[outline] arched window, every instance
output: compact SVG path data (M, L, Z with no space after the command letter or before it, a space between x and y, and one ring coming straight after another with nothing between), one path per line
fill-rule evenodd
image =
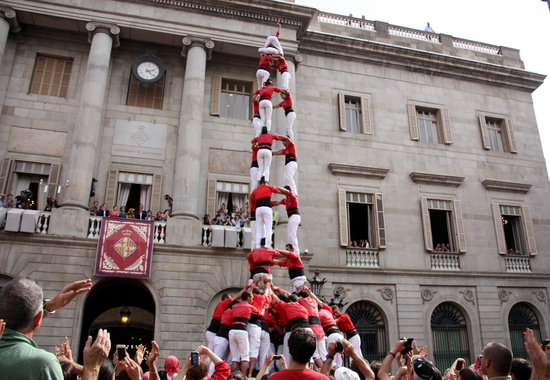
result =
M361 348L363 357L370 361L375 360L382 360L387 352L385 325L383 316L377 306L367 301L361 301L353 304L345 311L350 317L354 324L361 338Z
M458 307L451 303L442 303L436 307L431 316L431 326L433 338L435 366L443 371L451 366L455 359L459 357L463 358L469 361L471 360L470 354L467 324L463 313Z
M511 309L508 316L508 322L510 334L511 346L512 352L514 353L514 357L520 358L529 359L528 355L523 344L523 338L522 334L526 327L535 331L535 332L540 342L540 331L538 319L533 309L527 303L517 303Z

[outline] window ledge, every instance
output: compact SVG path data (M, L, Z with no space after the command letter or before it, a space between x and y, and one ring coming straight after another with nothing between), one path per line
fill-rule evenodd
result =
M457 187L461 185L466 177L453 176L434 174L427 173L411 172L410 176L414 183L421 183L432 184Z
M389 171L389 169L360 166L342 164L331 163L327 166L333 175L339 175L356 176L377 179L384 179Z
M517 193L526 194L530 189L532 185L528 184L513 182L502 181L496 180L483 180L482 185L488 190L493 190L500 191Z

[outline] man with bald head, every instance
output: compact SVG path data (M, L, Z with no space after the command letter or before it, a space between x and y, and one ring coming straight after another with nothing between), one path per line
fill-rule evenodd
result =
M512 353L510 349L501 343L491 342L484 347L480 370L483 375L486 375L489 380L511 380L510 373L512 358Z

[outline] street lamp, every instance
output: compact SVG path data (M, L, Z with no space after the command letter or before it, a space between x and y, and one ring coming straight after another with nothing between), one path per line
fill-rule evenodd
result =
M330 300L329 305L332 306L338 306L341 310L349 303L347 302L343 302L343 298L345 298L345 296L342 296L342 295L341 291L337 289L334 293L334 297Z
M326 278L321 279L319 270L314 270L314 275L312 279L308 280L311 285L312 290L315 295L319 297L320 297L321 291L322 288L326 281L327 281Z
M126 306L122 308L120 312L120 324L126 326L128 326L130 323L130 318L131 312Z

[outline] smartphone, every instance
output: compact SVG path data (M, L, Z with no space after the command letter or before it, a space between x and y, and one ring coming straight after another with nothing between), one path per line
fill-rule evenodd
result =
M412 344L414 340L414 338L402 338L402 340L404 340L406 339L407 341L404 348L401 352L402 355L406 355L407 354L411 351L412 351Z
M336 352L343 352L344 348L342 343L339 340L336 344Z
M476 359L476 362L474 368L477 370L479 370L481 366L481 362L483 355L478 355Z
M273 360L280 360L282 356L283 355L274 355L273 358Z
M119 361L123 361L126 356L126 349L124 344L117 344L116 346L117 356Z
M198 364L199 362L199 353L195 351L191 352L191 364L194 366Z
M550 345L550 339L544 339L542 342L542 350L545 351L546 351L546 346L549 345Z
M455 370L459 371L463 369L463 364L465 363L461 360L460 360L456 362Z

